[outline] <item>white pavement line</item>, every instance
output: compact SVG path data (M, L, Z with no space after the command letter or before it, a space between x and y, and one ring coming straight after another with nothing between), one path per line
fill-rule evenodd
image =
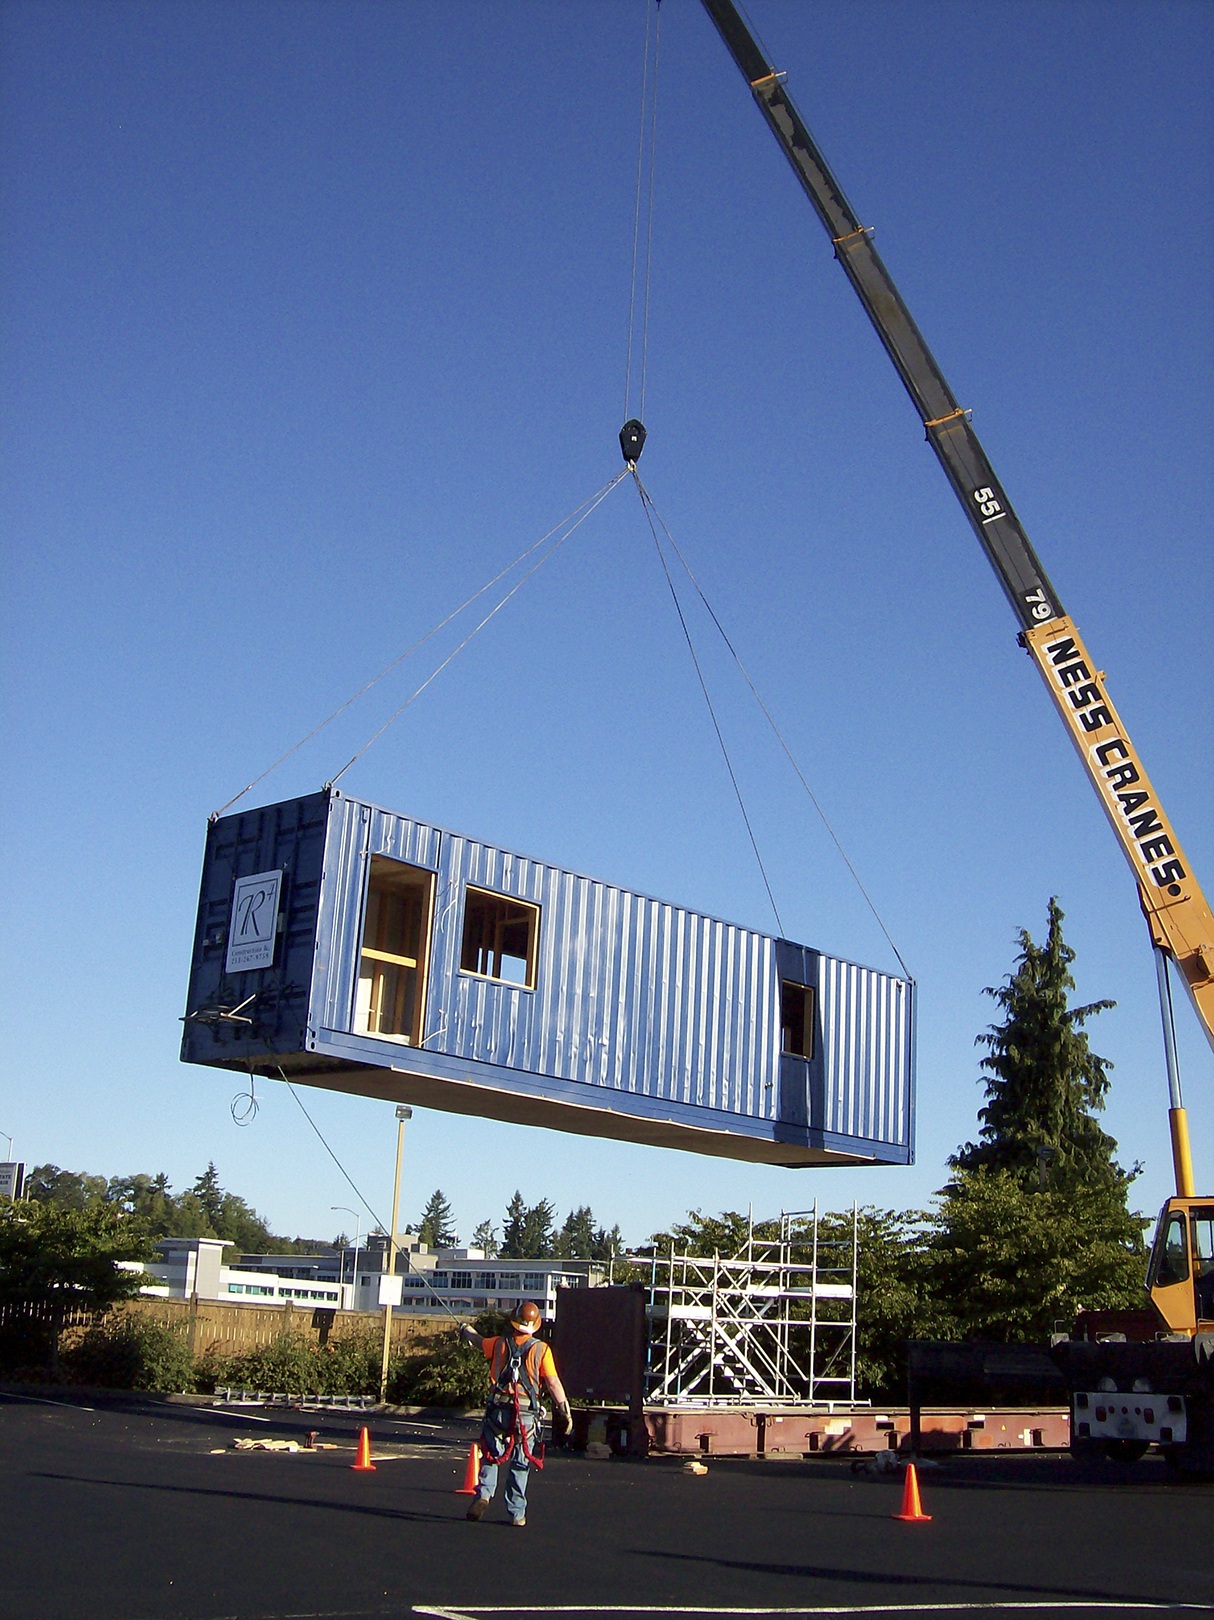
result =
M591 1615L659 1615L704 1617L757 1616L803 1617L845 1615L930 1614L998 1611L1017 1612L1081 1612L1110 1611L1121 1613L1144 1611L1159 1613L1192 1612L1214 1613L1213 1606L1201 1604L1114 1600L997 1600L944 1603L904 1604L829 1605L808 1607L720 1607L630 1604L606 1605L582 1604L537 1606L474 1605L465 1609L436 1606L414 1605L412 1613L440 1620L476 1620L480 1616L521 1614L538 1616L566 1614Z
M22 1401L35 1404L45 1404L70 1410L83 1411L95 1413L97 1409L70 1401L35 1397L5 1392L0 1397L5 1400Z

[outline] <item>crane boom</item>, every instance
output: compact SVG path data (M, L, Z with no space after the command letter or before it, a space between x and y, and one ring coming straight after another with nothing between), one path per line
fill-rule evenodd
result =
M1212 1048L1214 1044L1214 916L1106 689L1104 674L1090 657L1072 620L1068 617L987 458L966 411L958 403L875 248L870 229L861 224L783 86L783 80L757 44L731 0L702 0L832 241L837 258L862 303L915 406L930 442L1018 619L1021 641L1037 665L1133 872L1154 947L1175 962ZM1192 1178L1182 1167L1177 1135L1184 1120L1173 1120L1178 1183ZM1178 1091L1173 1097L1174 1115L1179 1109Z

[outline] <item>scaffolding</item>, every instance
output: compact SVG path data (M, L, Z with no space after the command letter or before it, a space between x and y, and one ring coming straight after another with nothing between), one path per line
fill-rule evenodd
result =
M812 1210L781 1214L777 1237L765 1222L757 1235L751 1218L746 1239L737 1255L704 1257L670 1252L650 1257L646 1402L655 1405L733 1406L763 1404L805 1407L854 1406L855 1394L858 1213L819 1215L816 1202Z

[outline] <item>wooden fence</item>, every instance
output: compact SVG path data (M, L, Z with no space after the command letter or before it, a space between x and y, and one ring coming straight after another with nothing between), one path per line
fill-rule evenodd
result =
M192 1353L198 1356L213 1348L223 1354L236 1354L269 1347L283 1336L301 1337L321 1346L364 1333L377 1332L382 1337L383 1311L360 1312L301 1307L290 1301L278 1306L262 1307L193 1298L188 1300L136 1297L97 1314L76 1310L58 1318L66 1331L65 1342L105 1316L120 1312L139 1315L181 1330ZM446 1330L448 1323L430 1318L409 1317L393 1312L391 1334L393 1350L419 1350ZM51 1320L47 1313L9 1307L0 1314L6 1320Z
M188 1300L136 1299L121 1307L183 1330L191 1352L198 1356L211 1349L230 1355L268 1347L284 1336L299 1336L321 1346L370 1332L383 1333L383 1311L359 1312L297 1306L289 1301L280 1306L261 1307L192 1298ZM420 1348L446 1330L447 1323L428 1318L403 1317L393 1312L391 1329L392 1349L409 1351Z

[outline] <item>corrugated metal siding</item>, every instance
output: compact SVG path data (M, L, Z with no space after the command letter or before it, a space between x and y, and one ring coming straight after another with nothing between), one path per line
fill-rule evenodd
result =
M571 1085L595 1105L709 1130L746 1130L753 1137L842 1154L888 1148L890 1160L909 1156L913 1115L913 986L900 979L415 821L334 793L232 818L210 830L189 1007L260 994L259 1027L187 1025L182 1055L199 1062L259 1060L274 1050L307 1051L340 1050L342 1063L476 1081L517 1098L554 1096L553 1085ZM377 854L435 873L434 913L422 1045L438 1066L427 1071L423 1053L402 1043L354 1032L352 1026L369 861ZM541 909L534 991L460 971L464 897L469 884L528 901ZM234 875L280 865L289 872L290 920L276 968L230 982L222 977L222 937ZM809 1060L780 1053L780 978L815 986L816 1042Z
M327 904L321 924L328 934L317 955L326 966L322 1005L326 1028L350 1029L368 855L381 854L435 871L438 877L425 1029L426 1049L676 1103L774 1120L777 1112L778 1008L772 941L763 935L349 800L336 799L326 859ZM534 992L460 972L464 891L469 884L527 900L540 908L538 962Z
M820 995L825 1069L826 1129L840 1134L887 1142L905 1142L908 1134L912 1049L911 996L904 981L823 955L820 968Z

